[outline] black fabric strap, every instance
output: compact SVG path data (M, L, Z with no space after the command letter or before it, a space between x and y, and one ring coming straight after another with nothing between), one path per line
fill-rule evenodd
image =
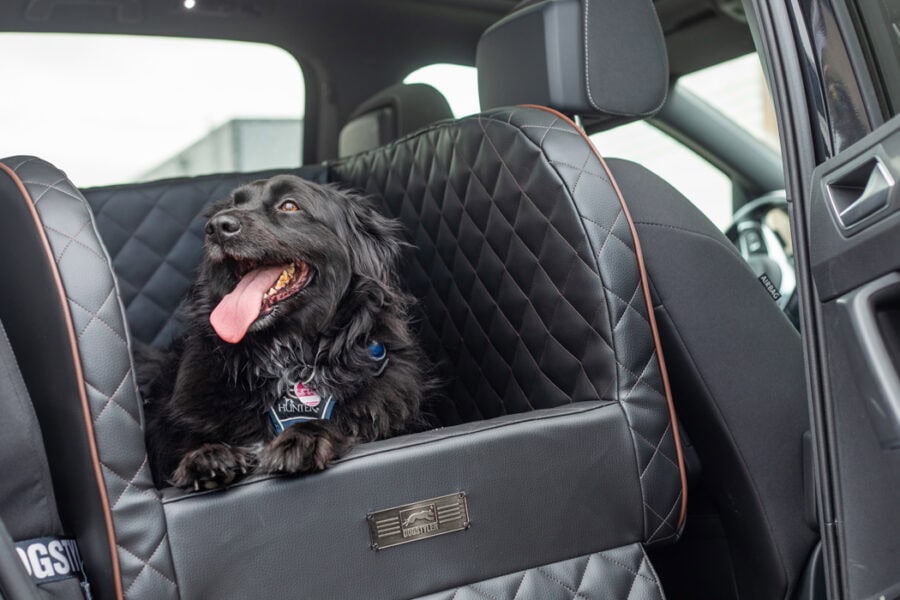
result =
M13 539L27 539L62 531L62 526L58 515L50 473L39 424L14 354L2 323L0 323L0 400L4 417L0 423L0 470L4 475L0 480L0 515L6 524Z
M55 599L71 599L90 598L89 588L84 577L82 564L74 540L56 536L63 531L58 513L46 454L39 424L12 348L2 324L0 322L0 405L3 415L0 425L0 491L0 518L11 538L26 540L14 543L16 552L32 582L41 586L40 591L34 589L34 597L51 597ZM15 598L28 598L19 594L28 580L11 580L11 574L0 571L0 588L14 587L19 590Z
M24 567L34 583L40 585L67 579L85 580L83 564L75 540L71 538L46 536L44 537L15 542L16 551Z

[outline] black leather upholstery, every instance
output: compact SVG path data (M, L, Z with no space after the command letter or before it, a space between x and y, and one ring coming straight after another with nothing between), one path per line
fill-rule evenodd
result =
M523 3L517 10L488 29L479 41L476 63L478 68L479 94L482 110L521 104L537 104L552 107L565 113L594 117L593 122L605 121L607 125L650 116L661 108L669 85L667 56L662 31L651 0L545 0Z
M127 329L109 258L97 234L90 208L62 171L35 157L13 157L0 161L6 167L0 175L7 187L1 190L6 208L1 239L12 251L2 252L2 279L19 283L18 293L5 295L0 312L40 421L64 527L75 535L97 598L114 598L118 590L127 590L132 597L175 597L177 593L161 506L146 464L140 406L133 377ZM13 185L21 181L22 192Z
M5 475L0 480L0 518L7 522L10 535L17 540L25 540L50 535L62 535L63 531L56 507L56 502L45 449L41 442L41 430L26 386L19 370L17 361L2 324L0 322L0 397L3 409L3 420L0 424L0 461Z
M453 118L453 114L445 97L432 86L425 84L408 84L400 83L381 91L359 106L351 115L339 134L338 149L339 157L345 157L382 146L424 127L439 121Z
M600 552L530 569L420 598L416 600L515 600L529 598L545 600L583 600L587 598L605 598L655 600L662 600L663 594L654 571L639 545L635 544L626 547Z
M417 247L408 282L424 299L426 343L456 378L448 390L454 420L502 419L448 428L434 434L364 446L318 479L251 481L225 493L174 499L163 505L150 482L122 306L107 252L100 242L88 204L57 169L34 158L10 159L10 166L24 180L54 255L48 271L58 270L67 301L45 294L59 315L70 314L72 346L59 339L60 360L77 367L67 389L38 401L48 422L74 430L84 439L82 451L61 456L60 437L48 439L56 472L82 471L78 488L63 487L66 498L85 497L91 509L70 517L84 528L91 559L102 565L98 597L113 597L117 588L134 598L171 598L216 592L233 597L274 593L306 572L298 567L279 581L223 565L220 543L227 532L229 552L243 553L249 544L257 558L277 563L302 537L304 553L331 543L335 554L360 555L360 572L376 576L410 569L426 551L432 564L459 564L459 569L438 570L406 592L419 595L534 568L579 555L675 539L681 524L682 494L679 461L633 237L623 207L594 151L567 120L544 109L508 109L440 125L329 167L334 181L364 189L406 225ZM473 534L447 535L430 544L373 558L360 531L366 511L455 491L471 490L475 512ZM266 544L271 528L261 526L260 505L299 511L286 547ZM316 518L325 528L303 520L315 492L322 502ZM130 196L121 189L96 205L101 213ZM84 396L81 404L65 403L70 414L62 419L51 408L75 394ZM343 485L346 508L324 515L336 505L329 494ZM478 563L457 560L478 549L490 549ZM114 550L103 559L104 532L114 536ZM523 420L511 414L544 407L560 419L532 411ZM564 485L571 475L584 493L572 494ZM326 585L328 580L303 575L308 586ZM532 547L518 554L504 554L503 547ZM346 598L362 589L348 580ZM535 477L549 486L544 491L534 485Z
M205 220L200 214L207 203L221 198L243 183L268 177L285 171L263 171L251 173L236 173L95 188L82 190L94 213L97 228L112 260L132 336L143 343L165 347L180 330L176 309L193 279L203 254L203 227ZM289 172L314 181L324 182L327 170L318 166L307 166Z
M165 508L173 554L183 596L190 598L241 599L250 597L361 600L411 598L607 549L631 546L642 535L641 492L633 457L632 442L622 411L615 403L584 402L405 436L361 446L329 470L314 477L289 480L269 478L247 482L226 493L190 494L166 490ZM428 540L372 551L365 517L368 512L460 491L466 492L471 528ZM626 573L621 573L593 590L602 597L620 589ZM628 564L640 563L632 548ZM542 596L521 596L533 600L547 600ZM252 548L253 560L247 560L247 548Z
M661 342L673 365L673 397L703 464L703 487L711 492L726 530L735 568L737 593L748 598L790 598L816 536L807 526L803 511L802 436L808 425L804 376L799 336L764 291L734 248L696 208L659 178L640 166L612 160L610 166L633 212L646 257L650 282L655 294ZM562 111L596 118L589 121L604 126L653 113L664 100L668 77L661 35L649 0L549 0L528 2L488 30L478 46L479 90L483 106L514 103L544 103ZM703 580L704 565L682 578ZM542 123L522 121L523 126L539 128ZM529 159L517 154L518 165L528 164Z
M333 164L333 180L359 188L377 200L405 225L415 255L406 267L410 289L420 300L426 316L422 325L423 344L443 369L449 402L440 415L444 423L462 422L586 400L619 401L631 427L644 498L644 541L650 543L676 537L682 505L679 461L628 219L595 151L569 122L546 110L516 108L493 111L428 129L392 145Z
M680 417L703 462L704 486L716 500L731 549L741 598L790 598L817 537L804 519L802 436L809 427L800 336L758 281L736 249L707 218L676 190L640 165L612 159L608 163L629 203L645 254L654 291L656 311L667 362L671 368L673 393Z

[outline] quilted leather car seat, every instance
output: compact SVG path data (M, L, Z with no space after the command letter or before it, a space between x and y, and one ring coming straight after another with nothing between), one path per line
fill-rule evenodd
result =
M663 598L662 589L643 549L676 540L683 526L686 500L679 442L643 256L627 204L602 158L569 120L548 108L496 108L462 120L437 124L392 143L328 165L328 179L362 189L403 224L414 247L407 274L408 286L421 299L423 344L442 366L448 400L438 416L448 427L360 446L325 473L303 478L253 477L223 491L193 494L152 488L143 439L142 413L131 362L131 338L116 272L88 202L60 170L33 156L0 160L0 196L9 208L0 225L0 278L18 285L0 311L38 415L66 532L77 537L95 598L477 598L558 600L584 597ZM375 512L420 501L435 508L437 527L449 513L464 524L457 532L382 548L378 532L404 528L397 516L378 521ZM661 36L650 0L609 1L624 27L656 49L652 60L665 62ZM641 78L612 79L611 84L635 86L631 93L657 107L665 91L665 69L656 68ZM622 54L599 38L605 52ZM457 498L442 506L437 497Z

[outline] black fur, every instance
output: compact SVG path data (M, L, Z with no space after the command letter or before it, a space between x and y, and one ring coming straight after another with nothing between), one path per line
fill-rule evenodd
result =
M148 451L155 482L197 489L227 484L254 469L266 472L305 473L322 470L356 443L387 437L407 430L417 421L423 393L423 358L408 328L407 310L411 300L399 287L397 270L401 247L394 222L382 216L360 197L331 187L313 184L286 174L238 188L226 199L212 205L206 216L231 215L240 222L240 233L225 238L209 225L206 240L206 257L185 303L186 331L168 352L138 352L138 379L146 405ZM238 344L222 341L210 325L210 312L238 283L238 264L280 264L302 259L314 274L306 287L257 320ZM266 411L297 380L314 372L311 386L323 398L333 394L337 402L331 419L293 425L275 438ZM382 341L390 359L383 374L376 376L379 365L367 354L370 341ZM285 199L292 199L300 210L283 213Z

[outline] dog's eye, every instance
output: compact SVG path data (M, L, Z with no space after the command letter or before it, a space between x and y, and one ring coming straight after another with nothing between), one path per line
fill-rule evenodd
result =
M294 201L289 199L280 203L277 208L279 211L286 212L294 212L299 210L299 205Z

